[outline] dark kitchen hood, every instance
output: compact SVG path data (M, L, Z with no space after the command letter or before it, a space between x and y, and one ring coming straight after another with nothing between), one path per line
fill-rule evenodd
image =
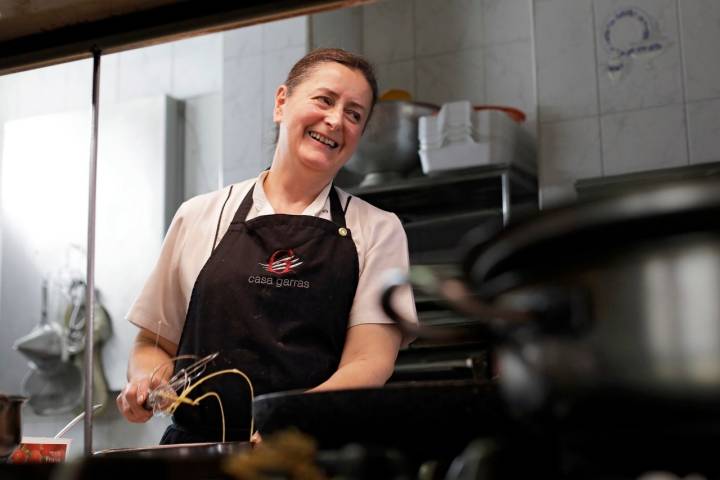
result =
M95 48L106 54L174 40L302 15L368 3L373 0L115 0L108 2L93 0L58 0L51 2L28 2L24 0L0 0L0 75L91 57Z

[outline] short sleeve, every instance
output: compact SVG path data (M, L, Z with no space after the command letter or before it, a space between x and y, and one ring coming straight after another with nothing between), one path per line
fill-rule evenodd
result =
M392 324L393 322L382 310L380 300L387 273L391 270L398 270L407 273L409 269L409 256L406 234L397 215L373 208L362 220L363 237L359 247L363 251L358 254L363 256L357 288L349 320L349 327L362 324ZM399 314L413 323L417 323L417 315L412 290L408 285L397 290L393 298L393 305ZM414 338L403 338L403 347L411 342Z
M185 319L187 302L184 297L180 275L179 261L182 256L182 249L187 233L186 202L177 211L172 221L161 247L159 257L141 292L128 313L127 319L135 325L149 330L176 344L179 342Z

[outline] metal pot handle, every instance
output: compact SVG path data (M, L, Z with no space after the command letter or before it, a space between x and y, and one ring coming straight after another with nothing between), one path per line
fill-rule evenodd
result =
M434 340L454 341L463 340L490 340L500 343L512 343L527 336L528 330L559 335L574 335L584 333L591 323L589 294L581 288L556 287L546 286L536 292L527 292L512 308L498 307L483 301L468 288L467 284L456 278L440 279L429 267L414 267L410 277L402 272L394 271L388 275L381 297L381 305L387 316L396 322L405 335ZM442 299L448 303L452 309L475 322L472 329L465 328L437 327L427 328L409 321L396 312L391 303L392 294L400 287L410 285Z
M381 303L384 313L397 324L404 335L420 338L448 341L457 340L473 340L476 335L478 340L507 340L508 336L516 327L526 325L538 318L531 312L495 307L476 298L463 282L457 279L439 279L428 267L414 267L411 277L400 271L393 271L388 274L381 296ZM408 285L413 286L444 299L455 311L479 322L472 332L450 327L439 327L427 328L406 319L393 308L391 301L394 292L399 288Z

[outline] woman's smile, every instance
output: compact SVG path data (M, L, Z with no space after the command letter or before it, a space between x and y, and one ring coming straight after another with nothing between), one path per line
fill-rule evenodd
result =
M309 137L325 146L331 148L329 149L334 149L338 147L339 143L330 138L312 130L308 132Z

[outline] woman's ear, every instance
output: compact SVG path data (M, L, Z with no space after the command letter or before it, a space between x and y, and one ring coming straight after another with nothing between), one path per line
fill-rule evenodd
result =
M287 94L288 90L286 85L280 85L276 91L275 100L275 104L273 112L273 122L278 123L282 120L283 109L286 103L287 99Z

